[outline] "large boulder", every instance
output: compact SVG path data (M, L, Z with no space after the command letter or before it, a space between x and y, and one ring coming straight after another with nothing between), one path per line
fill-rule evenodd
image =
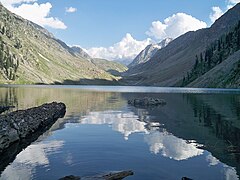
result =
M62 178L58 179L61 180L121 180L129 176L132 176L134 174L133 171L129 170L127 171L111 172L106 174L102 174L93 176L83 177L71 175L70 176L66 176Z
M133 99L128 101L128 105L129 104L136 107L146 107L153 106L166 105L166 101L162 99L147 97L143 97L145 98L139 98Z
M41 131L45 128L48 127L54 123L59 118L63 117L65 114L66 110L66 106L62 103L53 102L48 104L44 104L38 107L31 108L26 110L21 110L9 113L10 114L0 115L0 153L1 153L5 150L13 143L28 138L37 131Z

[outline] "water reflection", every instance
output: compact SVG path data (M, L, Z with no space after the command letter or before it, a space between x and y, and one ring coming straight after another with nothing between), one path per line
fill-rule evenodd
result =
M197 148L197 144L192 142L188 143L184 140L176 137L165 130L162 131L164 132L151 132L150 134L146 135L144 139L150 147L150 151L155 154L159 153L165 157L176 160L180 161L181 160L185 160L193 157L198 156L203 154L203 150Z
M11 165L7 166L5 170L2 174L1 179L5 179L19 175L25 179L31 179L34 175L39 170L38 166L54 167L59 165L50 164L50 159L54 154L64 147L64 167L72 166L79 155L66 145L67 142L65 128L69 123L73 123L77 124L77 128L84 127L90 124L95 126L108 125L114 131L121 133L122 140L127 143L132 143L132 139L136 140L136 136L139 140L135 145L144 144L148 154L145 154L144 148L139 150L149 162L146 166L150 166L158 160L162 162L158 164L169 162L173 163L176 169L177 164L191 162L200 163L199 170L205 166L220 169L221 172L213 172L223 179L238 179L240 169L240 95L232 94L223 94L219 95L211 94L206 95L202 94L150 94L128 93L97 92L74 89L28 88L0 88L0 103L4 105L15 105L17 109L23 109L52 101L63 101L67 106L67 113L65 118L58 120L48 132L44 134L43 138L39 138L37 142L33 144L19 154ZM167 100L167 105L159 108L145 108L141 109L128 106L126 102L130 99L144 96L159 97ZM59 141L45 139L51 138L57 129L61 137ZM100 146L95 151L101 154L105 151L109 152L110 150ZM88 152L94 151L90 148L86 147L86 158L90 158ZM74 146L81 147L77 138ZM130 159L123 163L128 164L130 160L134 161L137 159ZM88 140L84 140L84 145L88 144ZM122 154L123 158L128 155ZM72 132L68 131L70 137ZM71 137L70 141L76 137ZM154 159L150 159L153 155ZM184 176L187 174L180 174Z
M126 113L126 108L125 111L111 111L95 112L91 112L84 116L79 118L78 122L82 124L87 124L100 125L105 124L110 125L111 130L117 131L123 134L125 140L129 140L131 134L137 133L143 134L143 141L147 143L149 147L150 152L156 155L160 155L164 157L178 161L187 160L199 156L204 156L204 150L202 149L203 145L199 144L194 140L185 140L177 137L170 133L164 128L162 128L160 123L157 122L145 121L151 119L147 114L146 110L138 109L138 113L142 114L142 116L138 116L134 113L130 111ZM208 166L215 166L219 165L222 169L224 175L224 179L229 180L237 180L238 176L235 168L224 164L215 157L210 153L206 156L205 160L208 164Z
M91 112L87 115L78 121L82 124L106 124L111 125L112 129L119 132L123 134L125 140L128 140L129 136L134 133L144 133L144 141L149 145L149 149L152 153L156 154L160 153L162 155L171 159L178 160L185 160L192 157L200 155L203 153L203 150L197 148L195 142L188 143L184 140L176 137L172 134L168 133L166 129L161 128L161 133L158 126L161 126L157 123L140 121L138 116L136 116L133 112L113 111L105 111L103 112Z
M35 144L33 144L29 146L18 155L17 156L12 164L6 167L6 168L1 175L0 179L13 179L11 180L20 179L26 179L24 180L32 179L32 177L35 172L37 167L40 166L49 166L49 158L52 154L57 153L60 148L64 145L64 141L52 141L50 142L43 142Z
M124 139L127 140L132 133L140 133L140 132L144 133L148 133L148 132L145 127L146 125L146 123L144 122L138 121L138 116L134 115L134 113L132 112L111 111L110 111L107 111L103 112L91 112L86 116L78 121L82 124L106 124L111 125L112 129L121 133L124 135Z

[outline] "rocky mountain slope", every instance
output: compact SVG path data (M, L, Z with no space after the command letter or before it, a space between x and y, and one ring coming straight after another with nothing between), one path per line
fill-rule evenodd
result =
M186 85L186 86L191 87L208 87L217 88L215 87L222 88L239 88L240 86L240 50L238 50L238 51L229 57L220 64L216 66L203 75Z
M167 46L157 51L155 55L147 62L143 64L140 64L134 67L129 69L125 74L124 78L123 83L127 84L130 83L136 85L166 86L180 86L182 85L178 82L182 82L184 77L186 77L188 73L190 73L194 67L196 62L196 55L200 56L201 52L204 57L209 46L213 43L217 41L224 35L230 31L235 27L240 19L240 3L235 6L227 12L221 17L209 28L203 29L193 32L189 32L181 36L174 40ZM201 87L203 86L209 87L211 84L207 84L193 83L195 84L189 84L189 86ZM231 67L229 71L232 72L235 67ZM226 86L227 87L234 87L232 85ZM223 69L225 67L221 65ZM209 72L212 69L208 69ZM208 72L204 72L203 75ZM239 58L238 56L234 58Z
M127 66L130 68L134 68L134 66L144 63L151 59L159 49L161 49L167 46L173 39L169 38L167 38L163 40L159 43L155 44L151 44L149 45L137 55L135 59Z
M119 76L128 69L126 66L118 62L114 61L110 61L105 59L93 58L92 57L91 62L94 64L98 67L107 72L115 76Z
M86 53L83 49L78 46L72 46L71 49L74 53L76 55L80 57L85 58L89 60L93 59L91 57L91 56Z
M182 86L201 87L233 87L235 88L240 87L240 53L239 55L240 49L240 19L237 25L218 39L209 45L203 53L202 51L199 55L197 54L195 59L195 63L191 71L187 72L187 75L183 77L183 80L179 82Z
M89 60L89 56L83 53L80 48L69 47L62 41L57 39L45 29L12 13L0 4L0 83L28 84L39 83L51 84L54 83L62 83L66 80L78 81L82 79L97 80L105 80L110 82L116 78L109 73L108 73L94 64Z

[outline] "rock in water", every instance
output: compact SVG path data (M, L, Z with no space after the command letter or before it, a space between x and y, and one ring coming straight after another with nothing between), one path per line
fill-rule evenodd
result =
M65 176L65 177L58 179L61 180L78 180L82 179L78 176L68 175L70 176Z
M66 176L62 178L58 179L61 180L121 180L125 178L126 177L130 176L134 174L133 171L129 170L130 171L125 171L111 172L106 174L93 176L85 177L74 176L75 175Z
M146 107L153 106L166 105L166 101L162 99L154 98L145 97L140 99L138 98L127 101L129 102L127 103L136 107Z
M103 176L103 179L108 180L120 180L126 178L124 177L132 176L134 174L133 171L129 170L131 171L124 171L112 173L107 174Z
M62 103L53 102L48 104L44 104L38 107L31 108L26 110L21 110L17 111L7 114L4 115L0 115L0 153L1 153L9 147L12 143L31 137L31 135L38 131L41 131L50 125L51 125L59 118L63 117L65 114L66 110L66 106Z
M193 180L193 179L186 177L182 177L182 179L180 180Z

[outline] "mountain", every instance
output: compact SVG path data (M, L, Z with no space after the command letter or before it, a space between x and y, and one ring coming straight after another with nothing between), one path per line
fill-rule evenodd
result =
M90 80L86 82L95 84L95 81L100 80L104 80L104 83L111 82L116 80L115 76L108 73L91 62L88 55L83 52L80 48L74 47L70 47L60 40L55 38L54 36L45 29L34 23L24 19L12 13L0 4L0 83L27 84L43 83L48 84L61 83L65 83L70 80L79 84L83 81Z
M240 19L240 4L238 4L229 10L221 17L209 28L203 29L193 32L188 32L174 40L167 46L157 51L151 59L145 63L141 64L129 69L124 75L123 79L123 83L127 84L130 83L134 85L164 86L181 86L181 82L183 81L184 77L191 73L196 63L196 56L200 57L201 53L203 57L205 57L207 50L210 52L208 49L214 43L222 38L227 33L233 29L237 24ZM195 87L202 87L204 84L194 83ZM231 67L229 72L233 72L234 67ZM207 72L202 72L205 74L212 69L207 69ZM208 67L213 68L215 67L212 64ZM189 87L194 84L187 84L185 86L189 85ZM208 83L207 87L211 86ZM208 78L207 74L205 78ZM231 57L226 57L230 58L231 61ZM231 88L233 85L230 85ZM240 58L238 56L236 58Z
M79 55L78 56L89 60L92 59L91 56L86 53L81 47L77 46L72 46L71 49L74 53L75 55Z
M128 65L129 68L133 68L135 66L146 62L152 58L158 50L163 48L167 46L173 39L169 38L167 38L163 40L159 43L155 44L151 44L149 45L137 55L135 59Z
M197 78L185 86L192 87L209 87L216 88L214 87L223 88L240 88L240 50L237 51L237 52L230 56L220 64L216 66L203 75Z
M105 59L104 59L95 58L91 59L91 62L96 65L96 66L109 73L115 76L119 76L128 69L126 66L118 62L114 61L110 61Z

